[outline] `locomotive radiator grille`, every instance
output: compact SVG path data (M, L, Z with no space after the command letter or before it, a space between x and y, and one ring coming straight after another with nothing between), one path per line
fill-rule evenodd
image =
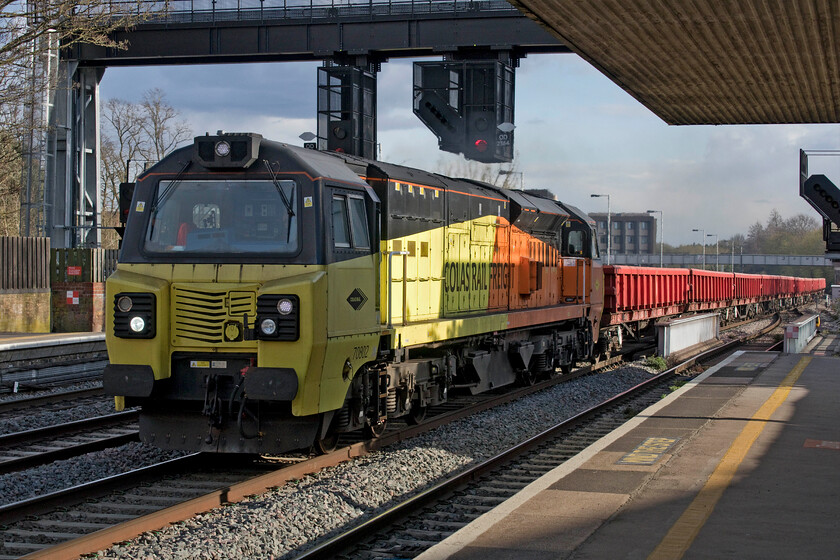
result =
M243 319L246 314L250 325L256 316L256 286L235 285L235 289L223 289L223 286L215 285L210 289L193 286L173 285L172 290L172 329L171 333L173 346L201 346L233 343L242 344L244 331Z

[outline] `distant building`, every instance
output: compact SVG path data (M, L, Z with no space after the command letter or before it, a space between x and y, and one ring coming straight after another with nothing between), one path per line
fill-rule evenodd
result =
M610 218L612 231L611 254L655 254L657 247L656 218L648 213L611 213ZM595 220L597 229L598 241L601 253L605 257L607 249L607 213L589 213L590 217Z

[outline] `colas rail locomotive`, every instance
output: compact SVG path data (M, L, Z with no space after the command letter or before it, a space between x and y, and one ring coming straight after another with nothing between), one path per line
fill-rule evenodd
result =
M418 421L428 407L446 401L450 390L479 392L552 373L615 346L623 329L630 332L661 312L653 305L646 316L609 313L603 327L605 271L600 262L591 219L578 209L545 196L334 153L320 152L269 141L252 132L198 136L192 146L176 150L138 178L125 213L127 220L118 267L107 283L107 342L110 360L104 375L105 391L115 396L117 408L141 405L140 439L161 448L267 454L308 447L331 449L340 433L360 429L379 435L390 417ZM718 306L743 314L752 308L729 299ZM756 298L753 305L769 305L772 298Z

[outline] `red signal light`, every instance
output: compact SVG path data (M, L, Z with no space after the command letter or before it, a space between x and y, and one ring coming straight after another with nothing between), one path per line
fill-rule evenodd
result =
M487 149L488 145L487 141L482 139L479 139L475 141L475 147L478 152L485 152Z

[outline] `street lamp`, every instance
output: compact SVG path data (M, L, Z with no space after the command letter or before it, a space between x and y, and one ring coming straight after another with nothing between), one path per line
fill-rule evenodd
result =
M706 237L715 237L716 241L716 271L719 271L719 238L718 234L706 234Z
M702 238L702 246L703 244L702 251L703 251L702 264L703 270L705 270L705 239L706 233L704 229L700 228L695 228L691 230L694 232L701 232Z
M611 265L611 239L612 235L611 228L611 217L610 194L591 194L590 196L594 198L599 197L606 197L607 201L607 265Z
M660 245L660 268L664 267L663 266L663 257L664 235L664 218L663 211L659 210L647 210L647 213L650 214L659 213Z
M520 175L520 185L521 190L524 190L524 172L508 170L502 170L500 169L498 173L500 175Z

